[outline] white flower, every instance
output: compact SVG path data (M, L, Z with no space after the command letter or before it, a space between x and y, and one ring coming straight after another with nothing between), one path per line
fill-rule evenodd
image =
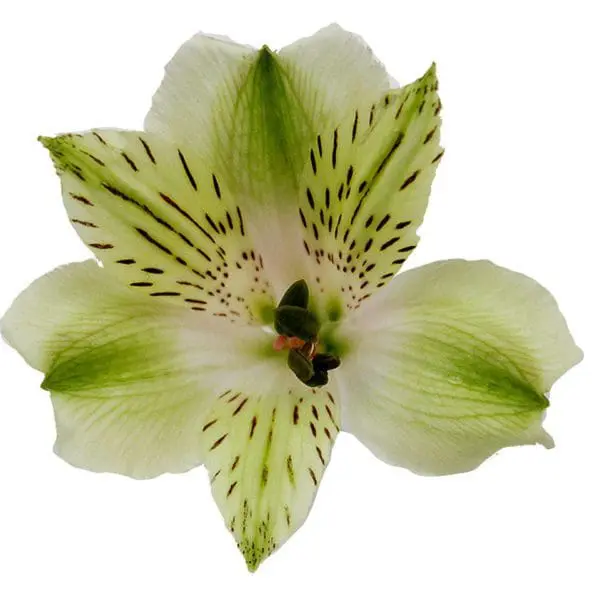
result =
M434 67L413 84L397 89L365 44L357 37L333 25L276 53L265 47L259 50L200 34L184 44L169 65L142 132L100 130L43 139L60 173L67 212L78 234L99 260L67 265L39 279L19 296L2 321L2 335L33 367L45 373L43 387L51 392L57 427L56 453L75 466L145 478L206 464L215 499L251 570L286 540L306 519L340 428L355 435L381 459L420 473L444 474L470 470L504 446L552 442L541 426L551 384L582 358L551 295L531 279L485 262L445 261L394 276L416 245L433 177L440 158L440 104Z

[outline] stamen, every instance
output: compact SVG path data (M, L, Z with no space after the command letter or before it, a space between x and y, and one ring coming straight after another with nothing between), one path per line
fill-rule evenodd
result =
M317 337L320 326L318 321L308 308L309 300L309 294L308 287L303 280L299 280L288 288L275 311L274 328L279 335L273 340L273 347L275 351L288 350L288 366L297 377L305 384L310 387L321 387L328 383L328 371L337 368L340 364L339 358L330 354L317 353L318 341Z

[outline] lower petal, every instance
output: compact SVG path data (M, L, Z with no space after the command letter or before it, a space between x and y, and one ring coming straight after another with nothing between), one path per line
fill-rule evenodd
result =
M541 443L550 448L552 441L541 425L548 403L546 395L557 378L582 359L582 353L574 343L555 301L545 289L530 278L483 261L471 262L454 260L436 263L403 274L387 289L370 300L339 332L350 340L351 349L335 376L343 391L344 429L354 434L380 458L424 474L446 474L473 469L493 453L506 446Z
M203 426L206 457L205 463L211 477L213 496L251 571L256 570L260 563L287 540L306 519L330 456L339 423L339 406L332 395L322 390L310 389L298 384L289 385L289 374L284 371L281 379L277 377L260 392L247 394L241 391L243 387L226 390L219 398Z
M254 333L248 328L236 327L205 315L194 315L174 305L150 302L116 282L92 260L62 267L36 281L18 297L1 322L2 335L32 366L46 374L43 387L51 392L56 417L57 437L55 448L57 454L73 465L95 471L111 471L139 478L152 477L165 472L182 472L202 463L204 452L200 433L214 397L213 390L231 364L245 365L244 345L251 346Z

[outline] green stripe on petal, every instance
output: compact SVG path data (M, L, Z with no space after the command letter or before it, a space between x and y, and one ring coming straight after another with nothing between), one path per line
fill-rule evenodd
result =
M246 215L225 186L219 174L209 171L195 152L143 133L102 130L42 139L52 156L61 177L66 208L77 233L108 270L140 294L155 301L168 301L195 312L204 312L234 321L250 322L261 319L266 308L275 306L273 293L263 272L264 264L250 237Z
M201 431L212 402L212 388L221 383L233 363L246 372L256 361L249 351L262 341L262 332L239 325L234 326L208 316L194 316L174 305L152 302L120 284L93 261L64 266L36 281L19 296L1 321L1 334L33 367L45 373L44 387L51 391L57 428L56 453L71 464L94 471L110 471L138 478L153 477L165 472L182 472L202 463L205 452L201 438Z
M223 39L199 34L184 44L166 68L165 78L156 94L145 124L148 130L199 147L199 153L221 172L231 190L272 209L292 203L297 195L297 186L313 140L319 130L335 127L356 102L368 107L389 85L387 74L362 39L332 25L275 53L266 47L256 50Z
M367 109L356 108L338 127L320 132L313 146L305 172L300 197L299 218L304 229L304 248L311 262L311 271L327 307L342 290L344 310L354 310L375 291L389 282L404 263L418 242L416 231L423 219L434 174L442 154L439 144L440 118L440 105L435 67L433 65L421 79L401 89L388 91Z
M221 394L203 426L204 433L205 463L211 479L213 496L251 571L256 570L260 563L285 542L304 521L309 511L328 462L338 429L339 417L339 405L331 394L320 390L311 390L298 384L293 388L284 387L279 391L260 394L247 394L237 389L228 390Z
M471 470L502 447L538 443L551 447L552 440L542 427L549 391L555 380L581 359L581 352L574 343L552 296L533 280L484 261L474 262L455 260L433 264L401 274L386 291L364 304L351 320L341 325L339 333L355 342L334 376L343 388L344 428L355 435L382 459L427 474L444 474Z
M310 117L298 99L291 83L277 56L265 45L259 52L238 92L235 104L231 106L227 96L217 108L218 113L233 111L231 121L234 125L234 130L228 129L227 121L220 121L224 126L217 125L217 140L214 146L220 161L229 167L226 172L230 175L228 182L232 190L240 194L247 194L261 204L269 204L294 197L304 165L306 155L305 150L308 146L312 131Z

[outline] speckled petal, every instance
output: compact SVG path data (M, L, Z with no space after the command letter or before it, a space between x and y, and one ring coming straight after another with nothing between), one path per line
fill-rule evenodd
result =
M184 307L191 312L202 312L238 322L263 321L263 311L274 305L273 291L263 273L263 258L256 250L249 232L247 216L222 181L219 174L208 170L195 151L165 141L149 134L109 130L95 130L84 134L73 134L41 139L50 152L61 177L65 205L72 223L79 235L111 274L142 295L157 302L169 302Z
M310 389L294 381L292 374L284 370L279 377L274 377L270 385L262 385L263 391L245 392L251 385L224 390L204 423L205 463L211 478L213 496L251 571L256 570L260 563L285 542L306 519L327 465L338 429L339 417L339 404L331 393L321 390Z
M303 177L298 216L303 228L303 249L307 258L311 289L319 290L325 312L339 313L355 309L375 291L387 284L404 263L418 242L417 230L424 217L433 178L443 152L439 146L441 105L437 93L438 86L435 65L423 77L403 88L388 91L369 107L356 109L337 127L320 131L310 152L310 158Z

